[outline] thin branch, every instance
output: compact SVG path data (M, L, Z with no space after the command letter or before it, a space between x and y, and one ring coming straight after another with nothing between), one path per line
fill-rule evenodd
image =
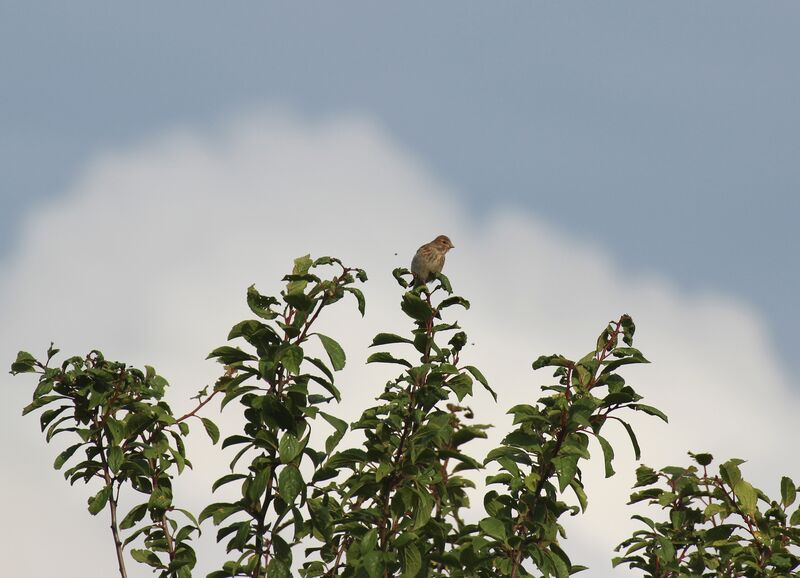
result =
M182 416L176 420L176 423L180 423L191 417L195 416L197 412L201 409L215 397L221 390L215 390L204 400L199 403L197 407Z
M127 578L127 574L124 562L122 542L119 535L119 531L117 519L117 497L114 496L114 486L116 479L112 476L108 462L105 447L103 446L102 439L104 424L108 416L104 415L102 424L98 419L99 409L95 409L91 419L98 433L99 437L94 438L94 443L98 451L102 466L102 476L106 486L109 488L109 496L108 501L111 519L111 523L110 527L115 545L115 549L121 578Z
M113 497L113 489L109 498L109 506L111 517L111 529L114 541L119 570L121 578L127 578L127 574L123 556L123 546L119 534L117 518L117 500Z

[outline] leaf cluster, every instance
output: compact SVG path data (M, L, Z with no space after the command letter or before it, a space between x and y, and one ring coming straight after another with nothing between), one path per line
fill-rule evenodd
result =
M225 486L238 486L239 499L231 502L215 502L206 507L199 516L200 520L210 519L219 527L216 540L225 542L227 551L236 555L208 577L243 576L279 578L291 576L292 548L307 531L309 511L313 511L308 494L309 485L318 482L324 462L346 431L347 423L319 409L334 400L339 401L342 395L334 384L334 372L345 367L345 352L335 339L312 330L321 312L348 294L354 295L360 312L364 315L365 301L355 282L367 280L363 270L346 267L337 258L325 257L314 260L306 256L295 260L292 273L283 278L287 285L278 297L261 295L252 285L248 290L247 303L258 319L249 319L236 324L229 333L228 340L244 340L245 348L225 346L216 349L208 356L225 365L225 374L216 382L215 391L223 394L222 407L237 399L242 407L245 420L243 432L225 437L221 448L237 448L229 472L216 481L212 490ZM311 421L319 416L335 429L327 439L325 452L310 446ZM312 356L309 341L318 340L327 355L327 360ZM334 267L338 273L324 280L313 271L324 266Z
M305 576L379 577L390 576L416 577L442 573L452 562L446 551L464 524L458 512L469 505L466 490L475 484L461 473L482 469L481 463L462 451L465 444L477 438L485 438L487 426L471 423L472 411L462 403L472 396L475 381L495 396L484 376L476 367L462 363L460 358L468 337L455 322L441 321L448 307L469 308L467 300L454 295L448 279L440 274L432 290L422 285L402 294L401 307L414 325L410 338L382 332L373 339L372 347L392 346L395 352L379 351L370 355L367 362L402 366L402 372L385 386L374 407L367 408L351 428L364 434L363 446L330 454L317 478L331 480L327 485L315 487L310 502L314 513L305 530L322 544L309 550L321 559L306 562L301 573ZM401 286L408 287L408 272L399 268L394 274Z
M123 578L121 530L131 532L124 544L141 537L145 547L132 550L133 559L151 566L164 577L188 578L196 560L190 542L204 520L217 527L216 539L224 544L230 558L208 577L285 578L299 565L302 577L388 578L568 576L580 570L563 548L562 516L581 514L589 503L581 472L581 460L589 459L593 443L601 449L607 476L613 475L614 448L604 435L608 420L618 422L629 436L638 460L639 443L625 416L635 411L667 419L658 409L641 403L642 398L619 373L627 365L648 362L633 345L634 323L627 314L607 324L590 353L575 361L560 355L540 356L532 368L552 367L554 380L536 402L510 408L515 428L484 458L475 457L468 444L487 435L488 425L474 422L474 386L497 398L481 370L465 361L469 339L453 316L471 305L453 292L449 279L440 273L430 285L412 285L407 269L392 272L403 290L400 307L413 327L408 334L378 333L367 362L386 364L400 372L376 390L377 398L349 428L363 437L352 447L339 447L349 426L328 407L342 398L333 376L346 365L346 354L337 340L316 330L322 312L350 294L363 316L366 302L357 282L366 282L366 273L329 256L313 260L309 255L296 259L279 296L264 295L251 285L246 300L253 317L233 325L226 344L209 354L225 368L211 389L199 392L196 407L177 419L162 399L167 382L149 367L142 371L105 360L98 351L51 369L52 347L44 364L21 351L11 372L39 372L40 380L26 413L54 403L40 418L48 440L66 430L79 440L60 454L55 467L60 468L81 449L86 457L66 471L69 481L95 481L100 487L88 506L93 514L108 507ZM197 518L173 506L172 478L189 465L183 442L191 419L199 419L211 440L232 453L229 471L213 483L212 492L224 487L225 497L206 506ZM241 430L224 436L212 420L197 413L214 398L224 408L236 401L245 419ZM117 523L116 509L120 488L126 485L147 498ZM482 499L483 512L475 516L469 500L482 474L489 489ZM311 428L321 420L329 433L319 448ZM302 544L307 546L303 561L295 563L295 551ZM173 518L178 512L189 521L181 527Z
M100 488L88 501L88 511L94 516L107 507L111 511L113 533L121 571L123 571L122 549L138 538L143 537L144 547L130 551L133 558L154 568L162 576L189 577L196 561L195 553L190 544L192 535L199 534L199 526L192 513L173 506L172 479L191 464L186 455L184 438L189 432L189 425L175 418L169 406L162 400L168 383L149 366L141 370L122 363L109 361L97 350L84 357L71 357L55 368L50 365L58 350L51 346L43 363L27 352L19 352L11 373L39 373L39 378L32 402L23 409L23 415L38 409L48 407L40 414L40 425L48 443L57 435L66 434L74 441L56 457L53 468L60 470L66 466L64 477L72 484L80 481ZM121 489L127 486L145 497L145 501L131 509L121 521L117 521L117 506ZM132 530L123 543L118 530ZM175 517L180 512L184 521L182 526Z
M607 478L615 473L612 466L614 455L612 444L600 433L611 419L621 424L630 437L637 460L641 451L631 425L617 415L625 411L640 411L666 420L666 416L655 408L639 403L642 398L617 371L623 366L648 362L632 345L635 326L630 316L624 315L619 319L609 323L597 340L595 349L576 361L557 355L541 356L533 364L534 369L553 367L557 383L542 388L545 394L534 404L522 404L510 408L516 428L505 437L501 445L488 454L485 463L493 465L499 472L487 477L487 485L492 487L483 498L486 515L476 527L466 528L459 544L462 572L454 572L451 576L531 576L531 567L548 576L565 577L584 568L573 564L559 542L566 534L558 520L566 513L576 515L586 510L588 501L581 475L580 462L590 458L590 444L594 439L602 451ZM571 504L564 495L568 489L573 497Z
M624 565L642 570L648 576L663 578L683 576L764 578L796 575L800 566L800 508L794 507L797 495L797 486L789 477L782 477L780 485L780 499L773 499L744 479L740 469L743 460L732 459L720 464L716 473L708 471L713 459L708 453L690 454L695 463L686 467L669 466L658 471L643 465L637 469L637 482L630 503L646 503L659 508L663 513L663 522L641 515L632 516L646 527L637 531L616 549L624 554L614 559L614 565Z

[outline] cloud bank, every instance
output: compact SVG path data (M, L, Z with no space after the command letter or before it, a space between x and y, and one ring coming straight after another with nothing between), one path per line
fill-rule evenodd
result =
M368 271L366 319L360 320L353 304L339 304L323 329L343 343L350 363L338 380L346 400L337 412L353 420L394 374L392 367L362 367L372 335L380 331L403 332L411 327L398 308L400 291L389 274L394 267L407 266L416 247L443 232L454 240L446 270L458 292L472 301L472 309L457 316L473 342L464 355L487 375L500 396L499 406L479 396L476 421L495 424L495 441L511 426L504 408L533 401L550 374L530 371L530 362L542 353L584 354L607 321L627 312L638 322L637 344L654 364L629 370L628 381L671 417L671 424L635 417L646 464L657 466L685 462L687 449L750 459L744 473L772 494L781 475L800 473L787 443L800 405L787 386L787 375L772 351L761 318L744 304L720 294L686 294L656 274L625 270L602 248L564 234L533 215L508 206L477 217L460 205L459 196L369 119L350 117L312 124L286 113L249 114L207 130L173 130L132 147L98 156L65 194L27 219L17 253L0 266L0 354L7 367L19 348L41 353L52 339L67 355L99 348L110 358L154 366L173 384L170 401L176 411L191 406L187 398L217 376L217 366L202 359L223 341L231 324L247 317L243 290L253 282L265 293L275 293L294 256L332 254ZM69 487L50 466L59 446L45 447L35 420L18 415L33 389L29 377L5 378L0 433L8 466L0 476L7 523L0 528L0 546L8 575L39 578L56 562L63 578L106 578L114 574L115 564L104 516L90 518L84 506L89 490ZM618 446L615 477L604 481L601 463L586 467L589 514L569 521L567 549L574 561L592 566L586 577L627 574L610 570L611 550L632 528L626 503L635 465L623 430L609 435ZM196 508L209 501L209 486L228 461L197 432L189 445L197 470L182 478L175 493ZM215 529L206 524L196 576L217 568L224 554L213 540ZM224 431L237 426L233 406L220 419ZM610 222L608 235L625 235L624 223ZM150 576L146 568L130 563L131 577Z

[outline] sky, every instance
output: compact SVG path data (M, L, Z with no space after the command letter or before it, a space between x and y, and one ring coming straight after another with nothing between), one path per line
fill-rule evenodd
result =
M328 333L341 334L351 362L341 378L354 392L340 410L353 418L391 374L360 366L372 334L404 327L390 270L407 264L417 246L443 232L454 240L446 272L474 307L460 318L475 344L471 354L500 393L500 406L484 403L486 422L508 425L503 408L532 399L548 376L530 373L530 361L542 353L584 354L605 322L626 311L638 322L641 347L654 363L631 373L637 389L671 416L670 426L640 419L644 460L652 465L683 462L688 449L748 458L745 473L774 494L780 475L800 473L787 439L796 438L798 343L800 273L796 267L800 83L794 70L800 9L796 3L680 2L551 3L547 2L388 4L346 2L320 5L176 3L114 7L100 2L28 3L0 0L0 357L10 363L19 348L41 353L52 339L70 353L96 348L137 365L153 363L173 384L171 403L177 408L216 374L204 355L224 340L228 327L245 316L244 289L253 281L274 293L293 256L332 253L369 270L368 316L357 324L354 306L335 311ZM41 520L26 519L26 505L35 501L45 510L63 576L108 577L115 566L105 523L85 513L86 488L69 488L50 466L59 448L44 446L35 420L18 415L33 386L22 377L3 379L2 453L11 461L0 476L2 493L20 497L9 506L19 527L0 527L0 555L16 564L14 575L38 578L36 544L24 538L41 529ZM608 570L609 549L630 529L623 507L635 465L622 446L615 479L590 469L590 512L569 526L573 558L593 565L590 576L629 575ZM197 470L186 484L187 501L202 506L216 467L227 461L197 435ZM209 526L202 570L211 571L219 553ZM222 422L235 429L234 416L222 415ZM92 560L79 552L92 543Z

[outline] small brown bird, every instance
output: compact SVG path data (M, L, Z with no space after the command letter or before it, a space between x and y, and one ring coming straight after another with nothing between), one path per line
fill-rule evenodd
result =
M431 242L423 245L418 249L411 263L411 271L414 276L413 286L425 284L434 279L436 274L442 271L445 261L445 254L454 246L448 237L444 235L440 235Z

